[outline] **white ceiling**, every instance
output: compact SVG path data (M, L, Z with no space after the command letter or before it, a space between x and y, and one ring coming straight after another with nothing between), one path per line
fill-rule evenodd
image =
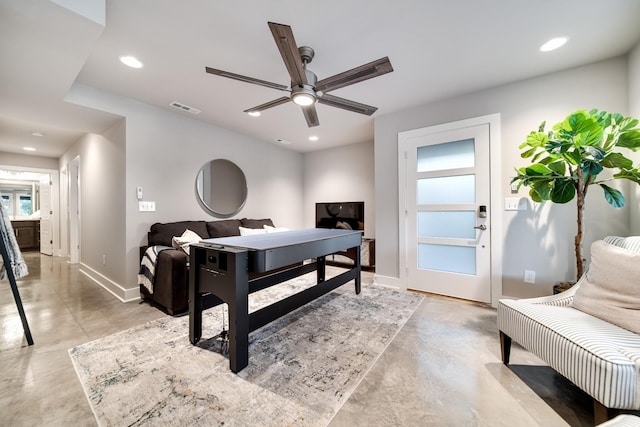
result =
M24 144L38 148L34 155L57 157L84 132L101 132L118 117L65 102L65 97L75 83L120 94L254 137L274 145L277 137L292 143L286 147L302 152L373 140L373 118L432 101L553 72L625 54L640 41L640 0L483 0L403 0L392 2L381 0L277 0L216 1L212 0L106 0L106 24L105 28L58 5L75 0L0 0L0 151L23 153ZM316 55L309 67L321 79L388 55L395 72L334 91L333 95L379 107L372 117L318 104L319 127L308 128L299 107L289 103L264 111L260 118L251 118L242 111L284 95L280 91L206 74L204 68L208 66L288 86L288 75L268 26L269 21L291 25L298 45L312 46ZM550 38L562 35L571 38L565 47L550 53L538 52L539 46ZM146 65L138 71L121 65L117 57L127 54L135 55ZM197 117L168 107L173 100L203 111ZM46 134L43 138L30 135L34 129ZM310 142L308 136L317 135L320 141Z

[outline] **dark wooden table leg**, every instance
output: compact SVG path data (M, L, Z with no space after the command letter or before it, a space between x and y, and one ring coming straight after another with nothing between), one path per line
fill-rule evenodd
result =
M316 262L317 268L316 266L317 276L317 282L315 283L319 283L324 282L326 275L326 257L324 256L320 256L322 257L317 257Z
M361 247L357 245L355 252L355 267L357 270L357 275L355 279L355 290L356 294L360 294L361 290Z
M249 325L248 298L249 291L247 266L248 260L247 252L241 253L229 254L229 270L233 273L231 279L234 283L227 284L234 294L232 298L225 298L228 304L229 326L229 356L230 368L232 372L236 373L245 368L248 364L249 353L248 348L249 341L248 337L250 332Z
M198 253L205 250L198 248L192 248L190 255L190 265L191 265L189 277L189 339L192 344L197 344L201 338L202 334L202 296L199 290L200 271L200 267L198 263Z

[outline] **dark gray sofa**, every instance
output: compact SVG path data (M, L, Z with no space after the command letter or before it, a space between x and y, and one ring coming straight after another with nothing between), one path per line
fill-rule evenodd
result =
M149 292L145 286L140 285L141 298L172 315L179 314L188 311L188 257L182 250L174 249L166 249L159 253L156 261L153 288L153 293ZM226 237L240 235L239 227L262 229L265 225L274 226L271 219L250 219L245 218L214 221L186 221L166 223L156 223L151 225L148 235L148 245L140 247L140 257L141 261L147 247L157 245L172 246L172 240L174 236L180 236L188 229L196 233L204 239L209 238ZM204 302L210 307L221 302L215 297L211 295L209 301Z

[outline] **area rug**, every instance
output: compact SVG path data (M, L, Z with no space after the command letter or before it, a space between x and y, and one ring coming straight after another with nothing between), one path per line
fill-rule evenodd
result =
M203 340L194 347L188 340L188 316L164 318L72 348L69 353L99 426L171 425L242 426L249 425L272 426L323 426L327 425L420 303L422 295L371 284L363 285L361 295L355 295L353 281L334 291L251 333L249 347L249 366L236 375L230 371L228 358L221 349L221 341L214 337L222 330L226 306L213 307L203 313ZM250 311L309 286L315 279L314 273L253 294L250 298Z

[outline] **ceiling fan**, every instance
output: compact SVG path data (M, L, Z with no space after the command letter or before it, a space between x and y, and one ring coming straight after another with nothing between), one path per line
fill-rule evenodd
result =
M306 67L312 60L314 56L314 50L306 46L297 47L291 27L287 25L268 22L269 26L291 79L291 87L208 67L205 68L208 73L288 92L289 96L282 97L243 111L252 114L292 101L301 107L308 126L313 127L319 125L315 102L367 115L373 114L378 108L332 95L327 92L394 71L387 56L377 60L352 69L318 81L316 75Z

